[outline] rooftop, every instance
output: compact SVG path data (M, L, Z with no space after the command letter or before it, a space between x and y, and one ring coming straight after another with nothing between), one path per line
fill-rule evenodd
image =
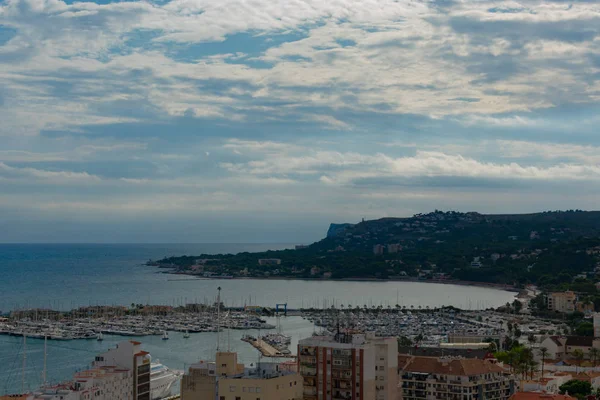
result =
M439 374L457 376L474 376L491 373L500 373L504 372L503 368L498 365L476 358L467 359L463 358L456 358L412 356L409 360L403 360L404 366L400 369L405 372Z
M519 392L511 396L509 400L575 400L575 398L567 395L553 394L546 393L542 392Z

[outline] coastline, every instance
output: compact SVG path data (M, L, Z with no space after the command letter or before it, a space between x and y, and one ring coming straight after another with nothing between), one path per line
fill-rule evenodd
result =
M200 280L258 280L287 281L316 281L361 282L404 282L425 283L446 284L466 286L503 290L510 292L519 293L523 290L510 285L493 283L458 280L421 280L417 278L393 279L363 278L330 278L326 279L321 277L313 278L287 277L234 277L230 278L206 277L199 275L185 272L169 271L163 271L162 273L174 275L184 275L193 277ZM164 267L157 267L164 269Z

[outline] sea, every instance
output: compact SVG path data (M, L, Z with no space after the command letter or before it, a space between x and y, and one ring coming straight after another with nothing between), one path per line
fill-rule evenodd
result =
M164 304L177 306L193 302L213 302L220 286L223 303L228 306L258 305L274 307L278 304L287 304L289 308L345 306L411 306L418 307L450 305L466 309L481 309L498 306L514 299L514 293L491 288L418 282L326 281L243 279L212 280L164 273L162 269L144 265L147 260L170 256L251 252L289 248L294 245L284 244L11 244L0 244L0 313L7 313L14 309L43 308L67 310L81 306L97 305ZM43 340L28 339L26 343L19 337L0 336L0 395L36 389L41 383L44 349ZM163 342L158 335L139 338L146 350L170 368L183 370L200 359L212 359L217 345L217 333L197 333L185 340L182 334L173 333L170 340ZM47 342L47 381L56 383L69 379L73 373L87 367L96 354L116 345L123 337L106 335L104 342L86 341ZM239 339L246 332L233 330L222 334L221 349L226 344L239 353L240 360L248 364L258 362L258 352ZM299 339L311 335L316 327L300 317L286 317L280 322L284 332L292 336L292 350Z

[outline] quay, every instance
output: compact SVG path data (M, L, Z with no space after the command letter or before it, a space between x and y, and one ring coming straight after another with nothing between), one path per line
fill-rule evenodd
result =
M263 357L278 358L295 358L296 356L288 354L288 355L283 354L277 349L260 338L256 339L247 335L246 337L242 338L241 340L250 344L255 348L260 351Z

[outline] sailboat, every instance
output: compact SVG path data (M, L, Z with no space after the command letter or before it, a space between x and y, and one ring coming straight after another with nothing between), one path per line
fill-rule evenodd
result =
M97 336L97 341L103 341L104 337L103 339L103 335L101 331Z
M168 340L169 338L167 331L164 331L162 338L162 340Z
M188 331L189 330L186 330L183 336L183 338L187 338L186 339L190 337L190 335Z

